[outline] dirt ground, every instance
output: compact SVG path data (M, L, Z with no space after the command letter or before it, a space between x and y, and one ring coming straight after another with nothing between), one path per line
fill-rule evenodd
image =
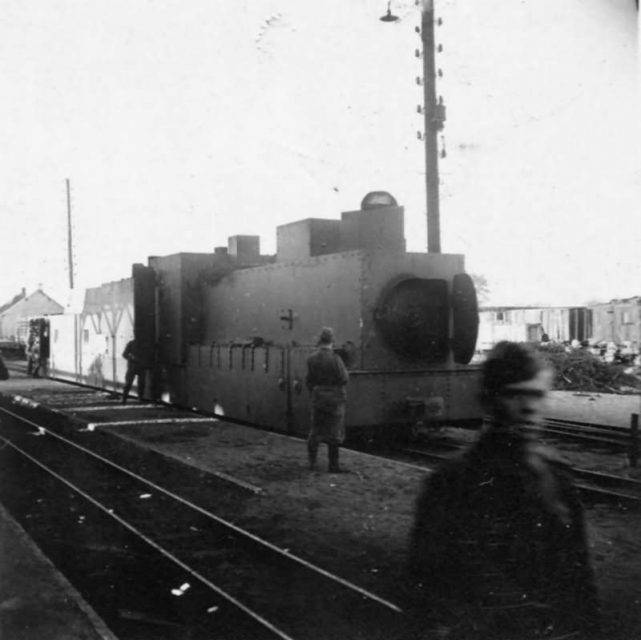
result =
M323 471L311 472L306 468L304 443L281 436L219 423L216 427L188 428L154 427L153 431L143 427L117 429L122 436L204 468L224 472L263 488L262 492L237 505L227 516L261 536L406 608L413 607L404 571L406 547L414 513L414 503L425 472L416 467L383 461L366 455L342 451L342 461L350 473L335 475ZM589 542L603 609L603 640L631 640L641 635L641 513L624 512L605 505L593 505L586 508ZM608 467L606 455L596 457L598 464ZM614 458L613 466L622 466L622 461ZM588 468L594 461L584 460Z
M220 422L213 426L158 425L111 427L104 428L123 438L212 472L228 474L263 489L258 495L247 492L246 498L226 507L229 512L220 514L283 548L411 610L413 605L404 570L407 542L414 515L414 504L426 472L419 468L342 450L342 462L350 473L334 475L325 471L309 472L306 463L305 445L302 441ZM604 640L635 640L641 637L641 512L621 511L605 505L585 505L589 541L602 607L602 631L596 638ZM639 398L621 400L611 397L561 394L553 405L557 416L590 421L628 424L629 412L638 406ZM629 474L630 470L625 456L567 450L573 465ZM399 631L398 640L445 638L446 634L421 632L411 636Z

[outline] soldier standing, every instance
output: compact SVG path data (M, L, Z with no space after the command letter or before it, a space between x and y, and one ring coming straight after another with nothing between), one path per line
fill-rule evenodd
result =
M319 444L324 441L328 445L329 473L337 473L341 471L339 464L339 448L345 438L345 422L346 386L350 377L342 358L333 351L334 336L331 328L325 327L320 333L317 350L307 361L306 385L311 394L311 426L307 443L310 469L315 469Z
M138 377L138 396L141 401L144 397L146 378L146 370L145 365L140 357L135 340L131 340L126 346L123 352L122 357L126 359L127 363L127 368L125 376L125 385L123 391L122 405L126 403L127 399L135 378Z
M32 364L31 369L31 373L32 377L36 378L40 378L40 371L42 364L42 356L40 344L40 339L36 338L32 346L31 351L31 360Z
M8 369L7 369L3 359L1 351L0 352L0 380L6 380L10 377Z

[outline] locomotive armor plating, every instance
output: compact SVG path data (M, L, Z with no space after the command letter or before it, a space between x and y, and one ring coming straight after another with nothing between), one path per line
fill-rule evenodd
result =
M146 335L150 360L155 362L157 394L168 393L174 403L209 411L222 410L226 416L301 434L307 433L309 422L309 396L303 389L306 359L313 349L318 325L333 325L340 350L350 370L346 422L348 433L357 429L397 430L416 424L480 420L481 413L477 398L477 368L468 364L474 350L478 318L474 288L465 272L463 255L408 253L405 249L402 206L370 206L366 209L342 213L341 220L311 218L278 227L276 257L260 255L257 236L234 236L226 249L218 249L212 254L182 254L149 258L149 267L134 266L134 302L137 332ZM155 281L155 296L149 295L149 282Z
M333 326L338 350L351 372L345 422L348 436L362 429L390 435L422 425L480 421L481 411L478 399L478 367L468 364L474 352L478 326L478 311L473 283L465 272L463 255L406 252L404 236L404 211L388 193L376 192L364 197L361 210L344 212L339 220L310 218L278 227L276 256L261 255L258 236L235 236L211 253L182 253L148 259L148 265L134 264L131 278L87 290L83 312L52 319L52 375L87 382L110 389L122 389L126 364L118 356L133 337L149 371L146 396L294 433L307 434L310 418L310 397L303 385L308 357L314 349L318 326Z

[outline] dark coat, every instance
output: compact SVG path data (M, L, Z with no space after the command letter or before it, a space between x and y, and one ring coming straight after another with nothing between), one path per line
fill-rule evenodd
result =
M416 506L416 517L410 543L410 569L420 581L426 597L443 608L443 601L472 605L478 623L492 625L511 625L540 633L545 629L578 629L592 627L598 615L598 601L586 543L583 509L574 487L569 468L558 455L520 436L501 434L489 428L472 448L427 479Z
M127 344L121 356L127 361L127 367L128 373L135 374L139 373L145 370L145 364L140 357L138 351L135 341L131 339Z
M306 386L311 393L315 387L335 387L344 388L349 379L349 375L341 357L336 354L330 346L321 347L307 359L307 367Z
M307 368L306 385L311 394L312 408L311 419L310 440L323 441L329 444L341 444L345 438L345 428L344 424L346 396L346 386L350 377L343 361L328 345L319 348L307 361Z

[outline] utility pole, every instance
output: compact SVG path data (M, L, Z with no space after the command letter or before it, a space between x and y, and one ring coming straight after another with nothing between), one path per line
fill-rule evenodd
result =
M442 129L445 118L445 110L443 104L437 103L435 85L436 76L435 63L435 48L433 0L423 0L421 14L421 37L423 45L424 132L425 154L426 182L427 224L427 238L428 252L441 253L440 232L439 167L438 169L438 143L437 139L438 131Z
M440 216L438 150L437 133L443 129L445 118L445 107L441 101L437 101L436 94L435 44L434 27L434 13L433 0L421 0L421 27L416 27L416 31L420 33L423 46L422 53L417 50L416 55L423 58L423 78L417 78L418 84L423 84L423 106L419 105L418 110L424 114L424 132L418 134L419 139L423 140L425 149L427 236L427 244L428 252L435 253L441 253L440 232ZM389 0L386 15L379 19L384 22L396 22L399 18L392 14Z
M74 289L74 281L73 274L74 270L73 261L72 228L71 212L70 183L69 179L66 179L67 209L67 222L68 232L67 236L68 248L68 257L69 283L70 289Z

